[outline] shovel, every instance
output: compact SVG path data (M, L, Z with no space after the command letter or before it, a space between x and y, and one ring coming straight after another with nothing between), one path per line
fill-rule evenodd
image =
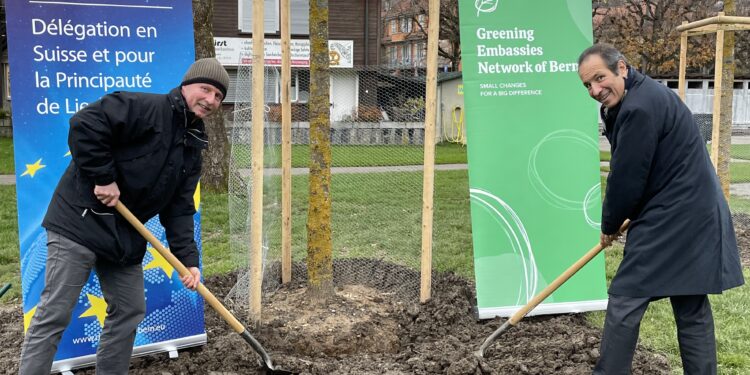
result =
M196 289L204 299L231 327L238 334L251 346L253 350L261 356L264 370L271 374L294 374L291 372L275 369L272 361L269 355L261 345L233 315L200 281ZM169 264L177 270L180 276L186 275L190 275L188 269L135 217L122 203L118 201L115 207L118 212L158 251L160 255L166 259Z
M477 357L483 358L486 350L500 335L512 326L514 326L539 304L543 301L583 267L603 249L600 243L597 244L566 270L538 294L531 299L528 303L516 312L500 327L485 339L479 350L474 353ZM618 238L628 227L631 220L625 220L617 234Z

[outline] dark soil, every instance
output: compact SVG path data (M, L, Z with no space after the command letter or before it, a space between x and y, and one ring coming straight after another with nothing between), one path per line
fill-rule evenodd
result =
M451 274L443 274L433 277L433 298L425 304L420 304L413 298L399 298L394 294L365 284L337 286L335 296L325 303L310 303L303 281L281 288L263 298L262 329L250 331L270 353L277 368L307 374L589 374L599 355L600 329L589 326L582 315L559 315L528 318L502 335L486 352L485 359L479 360L473 355L485 338L501 325L502 320L476 321L473 313L474 287L471 282ZM165 353L131 360L133 374L251 374L262 373L259 358L245 342L211 309L206 309L207 346L180 351L179 359L169 359ZM20 307L0 309L0 322L3 344L0 348L0 372L16 373L22 338ZM669 374L669 365L664 357L639 348L633 363L633 374ZM236 274L208 278L206 284L216 296L224 296L235 282ZM304 280L302 272L296 267L294 280ZM239 320L248 321L244 313L237 313ZM94 374L91 368L76 373ZM404 275L414 275L414 271L403 269ZM390 265L387 272L394 272L394 266ZM371 262L376 266L383 263Z

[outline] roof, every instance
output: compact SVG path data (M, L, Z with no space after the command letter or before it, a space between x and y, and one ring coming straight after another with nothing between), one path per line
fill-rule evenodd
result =
M451 72L439 73L437 78L437 82L441 82L455 79L460 78L462 78L462 73L461 71L457 71L455 72Z

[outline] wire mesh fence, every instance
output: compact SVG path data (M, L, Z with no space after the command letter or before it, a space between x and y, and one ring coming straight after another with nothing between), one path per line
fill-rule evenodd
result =
M720 145L720 152L726 153L729 158L729 175L719 173L719 180L722 186L729 185L729 202L732 213L735 230L740 245L744 246L745 239L750 233L750 132L741 126L733 126L729 146ZM694 118L703 139L706 143L707 151L711 154L714 141L713 136L713 115L709 113L694 113Z
M425 79L423 71L398 72L385 69L330 69L330 112L332 231L335 284L363 284L416 300L419 295L424 147ZM438 163L446 163L436 171L434 249L448 259L455 258L466 273L470 273L471 263L468 194L465 147L459 130L437 131L438 141L453 141L438 146ZM279 287L281 278L281 90L280 67L265 67L264 170L264 263L263 292L269 292ZM230 191L229 198L231 248L239 266L246 266L249 250L250 192L253 187L249 171L251 160L251 66L238 66L237 91L231 135ZM293 68L291 77L292 177L292 242L293 278L305 277L306 239L306 216L308 208L308 178L310 121L308 114L310 83L310 68ZM236 302L248 300L251 286L245 273L226 299Z
M729 148L729 174L728 179L730 195L729 198L730 207L739 244L745 247L746 237L750 235L750 133L746 132L739 128L734 128L734 134L731 138L731 144Z

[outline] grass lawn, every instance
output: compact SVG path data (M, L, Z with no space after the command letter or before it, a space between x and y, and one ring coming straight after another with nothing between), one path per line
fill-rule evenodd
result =
M379 166L416 165L423 164L424 148L420 145L332 145L332 167ZM466 147L460 144L448 143L441 143L436 145L435 164L467 164ZM309 145L292 145L292 167L307 167L309 163ZM267 147L264 151L265 165L271 167L279 167L281 163L281 146ZM249 167L251 153L248 145L235 145L233 152L235 156L239 155Z
M730 152L731 158L738 159L750 160L750 144L736 144L730 146ZM710 153L710 147L709 150Z
M332 216L333 239L336 257L368 257L416 267L419 263L421 251L421 193L422 174L409 172L382 174L355 174L333 175L332 180L333 211ZM450 270L467 277L473 277L473 256L471 250L471 234L469 212L469 194L466 170L453 171L439 171L435 173L434 224L434 243L433 256L436 270ZM293 218L293 259L304 260L306 251L306 225L308 176L294 176L292 184L293 190ZM280 248L279 223L274 224L264 220L270 224L269 238L271 251Z
M744 162L730 162L730 179L731 183L750 183L750 163Z
M742 213L750 215L750 199L731 195L729 202L730 209L732 213Z
M0 302L20 301L20 281L19 252L17 222L16 195L14 185L0 185L0 288L7 283L12 283L12 287L0 300Z
M13 144L12 138L6 137L0 137L0 174L14 174Z

